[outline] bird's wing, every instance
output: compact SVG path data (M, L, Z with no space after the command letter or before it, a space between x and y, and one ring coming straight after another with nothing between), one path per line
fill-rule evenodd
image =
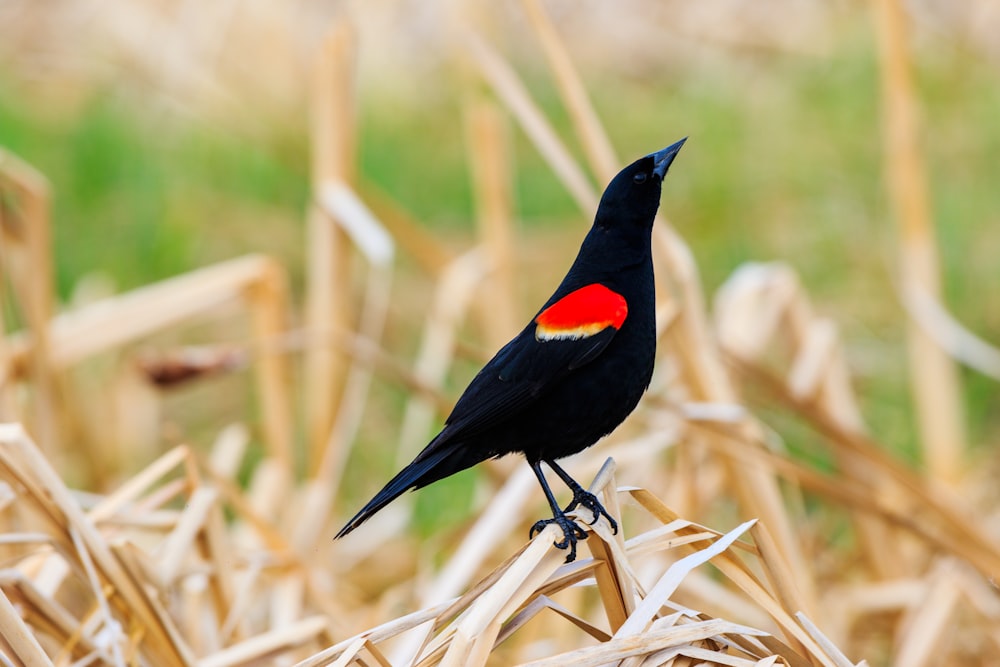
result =
M468 435L490 427L514 414L545 393L547 389L598 357L613 339L627 316L627 304L622 296L599 284L593 284L574 291L549 305L516 337L497 353L472 381L457 403L447 422L447 427L455 436Z
M617 330L609 327L583 340L537 341L531 331L516 338L479 372L458 401L447 422L448 429L456 437L482 431L513 415L545 393L547 389L598 356L613 338Z

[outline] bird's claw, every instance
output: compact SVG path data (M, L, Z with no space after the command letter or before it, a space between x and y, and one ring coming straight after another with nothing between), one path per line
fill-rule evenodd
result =
M593 513L593 520L589 522L589 525L594 525L602 515L607 519L612 529L613 534L617 534L618 530L618 523L606 510L594 494L582 490L579 492L575 492L573 499L564 511L569 512L573 510L577 507L584 507Z
M587 538L587 532L571 519L561 513L552 518L540 520L533 525L529 532L529 539L533 538L551 524L556 524L563 530L563 540L553 543L556 548L569 550L565 563L573 562L576 557L576 546L578 541Z

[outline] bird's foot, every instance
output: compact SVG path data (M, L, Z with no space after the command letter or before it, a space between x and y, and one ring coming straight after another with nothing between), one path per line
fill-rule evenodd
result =
M618 525L616 521L607 511L600 502L595 495L582 489L574 489L574 497L570 504L565 508L564 512L569 512L578 507L582 507L590 510L593 514L593 519L589 524L594 525L602 515L608 520L614 534L617 534L618 529Z
M531 528L529 532L529 539L540 533L550 524L556 524L563 530L563 540L554 543L555 548L569 550L565 563L573 562L576 557L576 547L579 540L587 538L587 534L578 524L561 512L551 518L537 521Z

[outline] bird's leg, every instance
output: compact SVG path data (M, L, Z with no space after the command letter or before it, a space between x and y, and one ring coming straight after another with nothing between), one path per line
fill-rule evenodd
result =
M547 464L563 481L573 493L573 499L564 511L569 513L579 505L591 511L594 517L591 526L603 515L607 519L612 529L613 533L617 534L618 526L616 521L604 508L595 495L584 489L564 470L553 461L548 459Z
M555 523L563 530L563 539L553 545L557 548L570 550L564 562L569 563L576 559L576 545L579 539L587 539L587 533L571 519L564 512L559 506L547 482L541 469L540 462L536 461L529 463L543 489L553 514L553 518L540 520L533 525L529 533L529 539L542 531L547 525Z

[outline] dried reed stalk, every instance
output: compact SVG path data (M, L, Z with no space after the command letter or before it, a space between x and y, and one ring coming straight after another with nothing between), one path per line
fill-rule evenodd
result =
M49 667L53 665L36 638L6 595L0 589L0 645L3 649L3 655L8 656L7 660L14 660L27 667Z
M591 102L583 82L555 28L539 0L523 0L523 5L543 49L578 138L593 172L601 182L608 182L617 172L621 165L611 142Z
M484 340L490 349L499 349L521 328L521 318L516 306L514 239L512 227L513 207L508 132L505 120L495 105L483 99L476 99L468 104L465 114L468 158L471 168L481 246L491 269L489 276L479 290L481 297L476 300L484 327Z
M257 388L263 414L264 437L276 458L284 463L292 470L295 458L293 451L293 419L291 411L291 382L286 355L265 343L283 336L287 330L290 305L286 277L283 267L275 263L263 262L260 274L247 291L248 306L251 312L253 337L258 353L255 364Z
M514 71L497 52L475 33L470 32L465 35L464 43L466 50L500 99L511 112L557 176L563 183L581 210L587 215L591 215L597 206L598 198L590 181L574 159Z
M919 143L919 112L907 43L907 18L900 0L880 0L876 4L876 20L882 76L884 150L886 184L899 235L900 279L904 293L922 293L935 302L941 299L941 272L931 216L926 171ZM909 367L918 427L928 474L954 485L959 479L966 438L960 381L954 363L914 318L908 322Z
M61 368L72 366L91 356L114 349L162 330L185 322L197 316L217 311L224 304L244 298L247 293L258 289L268 289L280 299L283 270L269 258L259 255L249 255L208 267L106 299L54 317L49 323L52 363ZM15 334L11 339L15 362L27 356L32 346L26 337ZM278 281L273 285L263 288L269 281ZM267 307L280 308L279 304Z
M64 430L64 411L60 408L59 379L50 361L50 344L49 321L53 314L54 287L51 257L50 186L44 176L32 167L12 154L0 148L0 259L4 272L11 284L27 331L35 351L25 360L34 391L32 428L46 448L53 452L57 449ZM9 358L5 361L3 393L8 393L19 362L8 344ZM13 398L8 395L6 401L11 402Z
M288 307L284 269L267 256L249 255L194 271L119 295L113 296L51 318L47 325L48 361L54 371L64 370L98 354L119 348L161 331L182 325L196 317L214 313L227 303L243 304L250 312L253 320L253 337L256 347L262 351L256 368L258 388L264 420L264 430L274 454L291 470L291 420L285 356L268 348L266 343L284 332ZM34 339L22 333L15 333L8 338L13 370L22 369L37 352Z
M316 198L326 184L351 183L355 181L355 143L356 131L355 80L356 37L353 28L345 22L337 22L328 33L316 62L312 87L313 100L312 104L313 190ZM314 203L307 214L307 275L305 319L310 329L323 335L339 330L352 330L349 260L347 234L331 217L329 212ZM346 375L346 365L335 349L325 345L308 348L304 357L307 457L309 471L315 473L330 436Z

